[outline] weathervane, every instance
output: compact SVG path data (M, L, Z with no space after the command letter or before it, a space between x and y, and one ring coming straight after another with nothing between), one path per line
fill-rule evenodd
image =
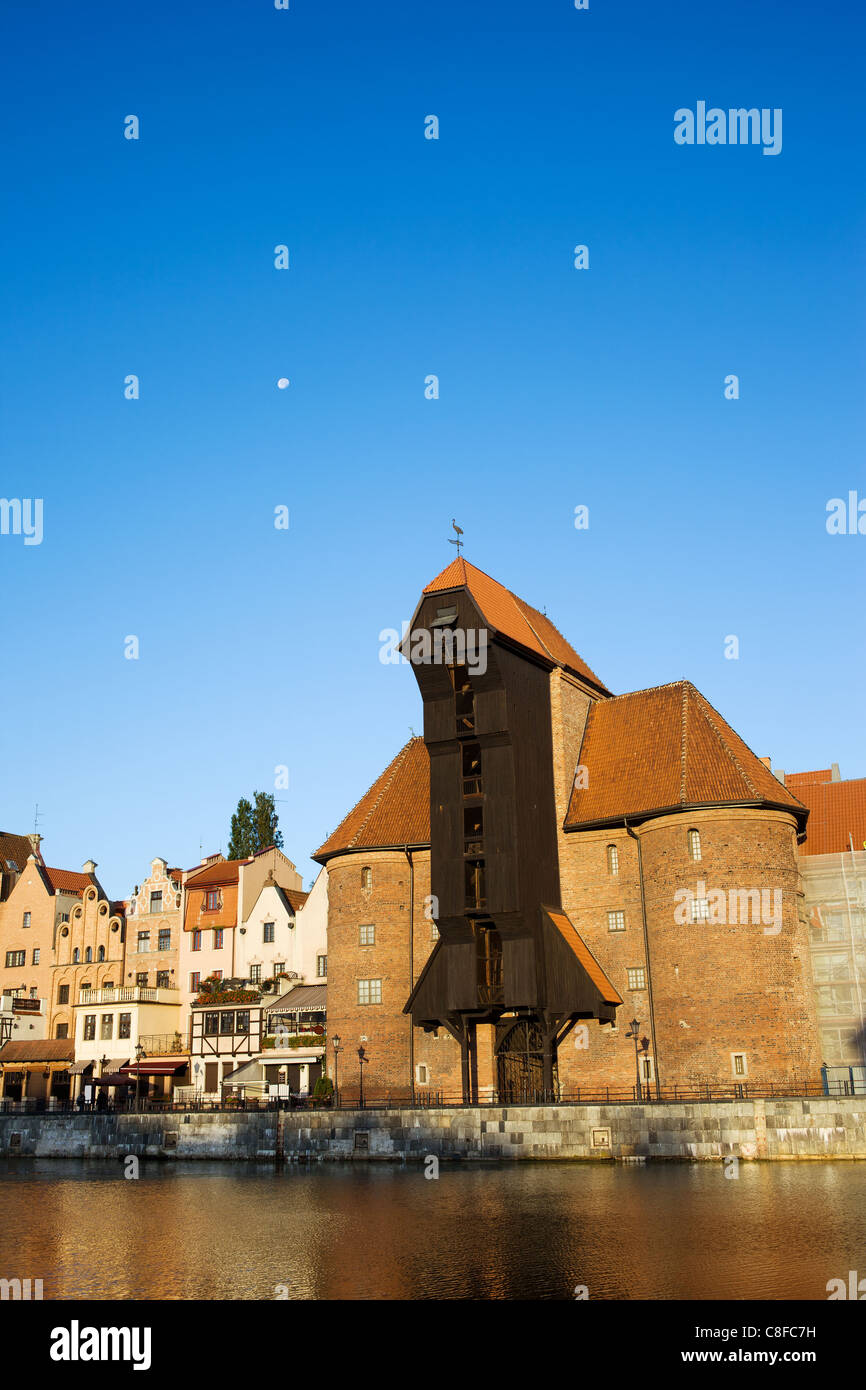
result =
M457 535L457 539L449 539L449 543L454 544L457 548L459 557L463 543L460 538L463 534L463 529L456 524L456 519L452 519L452 526Z

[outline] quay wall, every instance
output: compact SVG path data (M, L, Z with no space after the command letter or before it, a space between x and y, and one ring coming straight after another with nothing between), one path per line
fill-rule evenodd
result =
M442 1161L521 1160L718 1161L731 1156L746 1160L866 1159L866 1098L776 1099L702 1103L667 1102L644 1105L590 1105L421 1109L305 1111L50 1114L0 1114L0 1157L72 1158L121 1160L127 1154L156 1159L266 1161L287 1160L423 1161L433 1154Z

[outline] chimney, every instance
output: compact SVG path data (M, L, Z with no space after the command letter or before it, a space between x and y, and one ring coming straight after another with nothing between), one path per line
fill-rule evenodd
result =
M771 757L769 756L759 758L761 762L768 770L772 771L771 762Z
M838 763L831 763L831 782L840 782L841 780L839 767Z
M96 862L90 859L84 863L82 867L82 872L89 875L94 875L97 866Z

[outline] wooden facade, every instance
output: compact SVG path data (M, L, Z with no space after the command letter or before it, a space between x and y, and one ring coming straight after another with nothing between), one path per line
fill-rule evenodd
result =
M554 1091L557 1047L579 1019L593 1018L612 1024L620 999L565 916L561 907L549 673L555 663L526 650L489 625L466 587L424 595L404 647L413 664L424 704L424 740L430 756L431 883L440 938L405 1007L417 1027L447 1029L461 1046L464 1099L478 1100L477 1026L495 1025L496 1067L500 1091L515 1098Z

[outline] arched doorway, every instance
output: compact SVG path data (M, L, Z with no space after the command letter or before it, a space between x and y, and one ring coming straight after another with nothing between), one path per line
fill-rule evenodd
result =
M497 1091L500 1103L525 1103L542 1099L544 1095L544 1046L542 1030L537 1022L522 1019L497 1025L496 1050ZM559 1089L556 1062L554 1057L553 1070L554 1093Z

